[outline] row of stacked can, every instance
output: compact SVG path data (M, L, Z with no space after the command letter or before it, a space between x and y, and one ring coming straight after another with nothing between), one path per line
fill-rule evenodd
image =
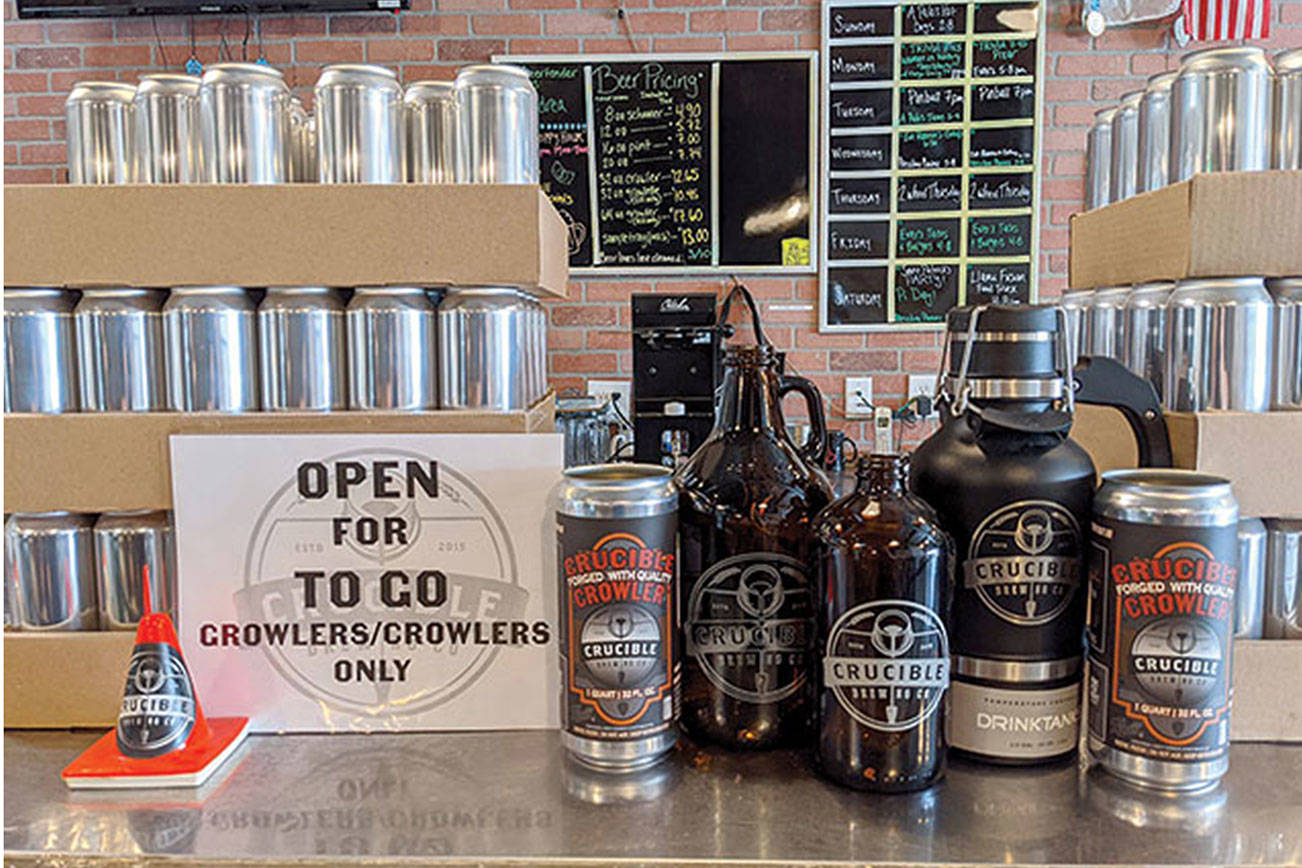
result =
M133 511L93 515L65 512L15 514L6 518L4 531L5 579L4 620L6 630L54 631L73 630L123 630L133 628L145 611L144 578L148 573L150 609L175 614L176 574L175 544L172 514L160 511Z
M1266 519L1248 518L1240 521L1238 526L1239 570L1235 590L1235 638L1302 640L1302 520L1271 518Z
M454 82L418 81L403 88L392 69L364 64L340 64L324 67L314 89L314 114L309 114L289 89L280 70L258 63L223 63L209 66L200 77L176 74L145 75L137 86L120 82L84 82L74 85L66 101L69 182L78 184L129 183L233 183L270 184L301 181L328 183L496 183L533 184L538 182L538 97L526 71L509 65L483 64L461 68Z
M1270 410L1302 410L1302 278L1235 277L1150 283L1067 292L1061 299L1072 333L1070 340L1078 354L1111 357L1152 383L1164 407L1173 411L1232 410L1255 412Z
M1276 169L1302 169L1302 48L1279 52L1272 61L1261 48L1247 46L1203 49L1183 57L1178 69L1150 77L1145 88L1121 95L1118 105L1097 111L1088 133L1086 155L1086 207L1090 210L1191 178L1198 173Z
M528 407L546 392L546 315L540 303L518 289L474 286L433 292L421 287L360 287L351 292L324 287L273 287L261 292L233 286L205 286L158 290L138 288L95 288L76 292L51 288L6 288L4 299L4 327L7 349L4 402L5 412L293 411L471 409L510 412Z

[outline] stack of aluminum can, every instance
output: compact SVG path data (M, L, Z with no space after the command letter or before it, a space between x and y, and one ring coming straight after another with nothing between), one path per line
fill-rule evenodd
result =
M536 184L539 178L538 97L526 70L508 65L482 64L462 68L452 83L417 81L403 88L393 70L368 64L337 64L324 67L314 89L315 115L308 113L277 70L262 63L218 63L205 68L202 77L161 73L142 77L138 86L117 82L83 82L74 86L66 101L69 181L76 184L199 183L274 184L309 181L324 183L477 183Z
M142 288L95 288L80 292L53 288L7 288L4 293L5 371L4 412L204 412L388 410L425 411L440 408L506 412L524 410L546 394L546 316L538 300L509 286L453 288L441 294L422 287L361 287L351 292L323 286L272 287L257 291L235 286L190 286L165 291Z
M1249 639L1302 640L1302 520L1275 518L1241 520L1238 527L1239 571L1235 594L1235 637Z
M91 515L63 512L16 514L7 517L4 532L5 587L5 628L12 630L31 631L132 630L144 613L144 575L149 575L149 599L153 610L176 614L175 544L171 513L136 511Z
M1302 410L1302 278L1226 277L1079 290L1064 294L1062 301L1076 354L1114 358L1153 385L1164 407L1173 411L1233 410L1253 412L1272 410Z
M1249 46L1207 48L1184 56L1177 70L1152 76L1144 89L1122 95L1117 107L1098 111L1087 135L1086 164L1086 208L1090 210L1205 173L1275 169L1302 169L1302 49L1290 49L1270 59L1262 49Z

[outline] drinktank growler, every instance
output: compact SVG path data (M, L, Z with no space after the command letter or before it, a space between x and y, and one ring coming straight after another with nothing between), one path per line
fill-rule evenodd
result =
M1169 464L1169 447L1153 388L1113 360L1087 357L1070 372L1062 311L1054 306L987 306L951 310L938 401L943 424L915 452L910 487L938 511L942 527L954 537L959 559L952 613L951 747L984 760L1013 764L1048 761L1072 754L1077 742L1084 625L1083 564L1096 473L1088 454L1068 437L1076 400L1110 404L1120 409L1136 434L1142 463Z
M812 714L815 599L814 583L815 550L810 521L831 499L829 486L816 465L826 437L821 397L813 384L801 378L780 375L771 345L731 347L725 353L722 390L713 431L678 472L682 619L685 643L682 722L692 735L733 748L768 748L807 736ZM809 441L798 449L787 436L781 410L782 395L798 391L808 403L811 426Z

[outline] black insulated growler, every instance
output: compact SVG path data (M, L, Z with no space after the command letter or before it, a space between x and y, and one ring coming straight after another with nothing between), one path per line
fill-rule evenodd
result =
M942 427L918 447L912 463L911 489L936 509L942 527L953 536L959 557L952 611L951 747L982 760L1012 764L1051 761L1073 753L1078 737L1084 618L1083 570L1096 468L1086 451L1068 437L1076 400L1119 408L1136 434L1142 465L1169 465L1169 444L1153 388L1113 360L1086 357L1071 371L1063 311L1053 306L987 305L950 311L937 395Z

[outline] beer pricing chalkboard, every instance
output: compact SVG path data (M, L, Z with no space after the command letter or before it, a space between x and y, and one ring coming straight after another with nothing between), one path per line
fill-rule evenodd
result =
M940 328L949 309L962 304L1031 302L1036 295L1038 114L1041 104L1043 6L1034 2L949 2L882 0L824 0L822 8L822 83L821 198L826 207L821 220L821 326L826 330L871 330L896 327Z
M813 52L781 52L764 54L612 55L509 57L500 59L526 67L539 94L540 182L569 228L571 268L607 271L812 271L816 263L812 214L818 213L811 191L817 148L815 125L816 71ZM851 128L878 123L893 111L888 94L868 94L864 103L847 102L841 122Z

